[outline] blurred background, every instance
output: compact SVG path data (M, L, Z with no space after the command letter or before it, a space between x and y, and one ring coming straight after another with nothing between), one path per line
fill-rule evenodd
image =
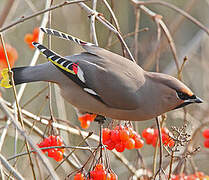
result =
M209 58L209 34L190 20L184 17L178 12L166 6L156 3L144 5L157 14L162 16L162 20L169 30L174 41L177 52L176 54L181 67L184 57L188 59L185 64L182 73L182 80L195 94L203 99L205 103L201 104L188 106L185 110L181 109L167 113L167 117L165 125L169 130L171 126L182 127L185 123L188 124L186 129L191 135L195 133L189 147L190 151L199 146L201 147L200 151L191 155L185 166L187 166L185 171L189 174L194 172L194 166L198 171L202 171L206 173L209 171L209 151L203 145L202 131L209 127L209 121L208 117L209 113L208 103L209 97ZM118 21L121 33L131 52L140 66L148 71L156 71L156 63L159 71L177 77L178 73L172 52L163 30L161 30L161 36L158 41L157 34L158 27L153 19L141 9L138 9L131 0L124 0L120 1L110 0L108 2L112 8ZM90 17L88 13L77 4L72 4L56 9L51 12L51 28L65 32L86 41L92 42L92 35L90 27ZM3 31L5 43L10 45L17 50L18 56L14 66L24 66L29 65L34 57L35 50L30 48L24 40L26 34L33 32L34 28L44 25L44 15L42 14ZM19 102L21 107L25 110L35 115L48 118L50 117L48 91L48 84L43 82L27 84ZM14 0L14 2L7 0L0 0L0 12L1 16L9 2L11 3L11 8L3 24L0 29L8 26L22 17L26 17L46 8L47 1L39 0ZM120 155L109 152L111 167L121 180L129 179L133 174L129 167L143 168L141 161L137 161L140 152L127 150ZM194 0L167 0L163 2L170 3L183 10L207 27L209 26L209 0L204 0L200 1ZM1 153L7 158L12 157L15 152L19 154L24 140L22 136L15 136L16 132L13 124L6 127L7 119L4 113L0 112L1 122L0 135L7 129L5 139L1 140ZM52 105L55 118L68 121L71 125L80 127L80 123L74 110L70 104L63 100L59 94L59 90L57 86L52 85ZM113 52L123 55L117 36L101 23L96 20L95 27L99 46L108 49ZM90 155L89 151L76 150L71 158L69 162L64 163L56 172L62 180L86 161ZM51 49L59 54L65 56L85 51L75 43L52 37L51 44ZM154 148L145 144L140 153L144 162L143 166L148 170L152 171L153 163ZM21 156L16 165L16 169L27 179L31 179L32 173L27 156ZM66 131L60 128L60 133L67 145L78 145L82 138L73 131ZM98 0L96 10L100 13L110 22L112 22L111 16L103 0ZM134 123L134 126L140 135L144 129L155 125L155 119ZM5 89L1 88L1 97L12 104L14 100L12 89ZM94 132L97 136L99 133L99 125L94 121L89 128L83 131ZM30 134L35 143L41 142L42 135L32 130ZM43 123L38 122L35 124L43 133L46 127ZM96 146L98 142L94 139L88 139L89 146ZM41 54L37 60L36 64L46 62L46 60ZM42 177L37 173L38 180L47 176L46 170L42 170ZM169 157L164 159L163 165L166 167L170 160ZM28 116L23 116L32 124L35 120ZM43 42L44 46L48 44L48 38L44 35ZM65 2L60 0L53 0L53 5ZM92 0L84 3L92 9ZM56 167L58 163L49 159L53 166ZM28 124L27 129L29 135L30 128ZM136 35L136 29L141 31ZM104 125L110 124L110 119ZM14 165L14 159L9 162ZM18 93L21 86L17 86ZM126 166L124 158L128 161ZM193 165L189 164L192 159ZM38 171L37 165L34 169ZM46 28L49 25L45 23Z

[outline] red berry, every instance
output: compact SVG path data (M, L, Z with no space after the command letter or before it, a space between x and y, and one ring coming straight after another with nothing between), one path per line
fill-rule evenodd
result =
M83 129L87 129L90 125L90 121L81 121L81 126Z
M158 138L158 136L154 136L152 139L152 146L155 147L156 147L157 142Z
M28 33L27 33L24 38L24 41L29 44L33 41L33 35Z
M48 157L54 158L56 156L57 152L53 149L49 149L48 152Z
M131 138L129 138L125 143L125 148L129 149L130 150L135 148L135 141Z
M158 129L154 129L154 136L158 136Z
M172 139L170 139L168 146L171 148L175 145L175 141Z
M209 129L205 129L203 132L204 139L205 138L209 138Z
M106 180L111 180L111 176L110 173L107 173L106 176Z
M96 171L96 176L95 180L106 180L106 171L102 170L98 171Z
M129 131L124 129L125 130L120 130L119 133L121 142L122 141L127 141L129 138Z
M38 40L39 32L40 32L39 28L34 28L33 33L33 35L34 39L32 40L37 41Z
M152 144L153 142L154 136L155 138L154 133L154 129L152 128L146 128L148 129L144 129L142 133L142 137L145 138L146 144Z
M45 145L44 147L50 147L51 145L51 139L48 137L44 139L43 142Z
M55 154L54 160L56 160L58 162L62 160L63 158L63 153L59 151L56 151L56 156Z
M112 141L111 140L108 140L103 142L104 144L105 145L106 145L108 150L113 150L115 147L115 143Z
M125 147L123 143L117 143L115 146L116 151L119 152L123 152L125 149Z
M104 128L102 131L102 138L103 142L109 140L110 140L111 136L111 130L107 128Z
M204 142L204 144L205 148L209 148L209 139L206 139Z
M154 135L154 129L152 128L146 128L148 129L144 129L142 132L142 137L146 139L149 137L147 136Z
M162 133L162 143L166 146L169 144L170 138L167 134Z
M51 146L57 146L57 143L56 136L53 135L49 136L49 137L51 141L50 147Z
M93 169L96 171L104 170L103 165L104 164L96 164L95 168Z
M117 130L112 130L111 133L111 140L115 143L116 143L120 142L120 138L119 131Z
M204 173L202 172L198 172L200 171L196 172L195 171L195 175L198 177L204 177Z
M136 138L135 141L135 148L138 149L143 147L144 143L144 141L142 139L138 138Z
M124 129L124 126L123 125L119 125L117 126L113 129L118 130L119 130L119 131Z
M85 178L83 174L82 173L78 173L74 176L74 180L85 180Z
M90 177L94 179L96 178L97 173L94 169L93 171L90 171Z
M111 179L109 180L118 180L118 178L116 174L112 173L110 173Z

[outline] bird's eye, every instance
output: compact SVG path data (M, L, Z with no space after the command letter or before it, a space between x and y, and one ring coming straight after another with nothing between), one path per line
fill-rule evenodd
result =
M196 96L195 95L189 96L188 94L178 91L177 92L177 96L182 100L195 99L196 99Z

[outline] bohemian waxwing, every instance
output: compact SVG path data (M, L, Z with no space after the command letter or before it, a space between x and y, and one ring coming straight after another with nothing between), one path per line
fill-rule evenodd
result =
M88 112L120 120L127 120L138 121L150 119L162 114L168 111L176 109L192 103L200 103L203 101L194 95L192 91L180 81L173 77L165 74L145 71L139 66L133 62L121 56L99 47L93 44L81 40L64 33L55 30L44 28L39 28L45 33L57 36L64 39L71 40L80 45L87 51L76 55L64 57L61 56L48 49L39 43L33 42L33 45L43 53L50 62L34 66L20 67L13 68L15 85L23 83L38 81L47 81L56 83L60 86L63 97L69 102L83 112ZM6 87L11 87L11 82L9 82L8 70L2 70L3 79L1 82L1 86Z

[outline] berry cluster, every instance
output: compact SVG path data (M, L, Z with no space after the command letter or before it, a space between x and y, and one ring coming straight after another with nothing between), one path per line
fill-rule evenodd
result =
M90 125L91 122L95 120L93 119L95 119L97 115L95 114L87 114L89 113L85 114L81 116L78 117L78 119L81 123L81 127L84 129L87 129Z
M209 176L203 174L205 173L201 172L197 172L194 174L187 175L183 174L177 175L172 175L171 180L209 180Z
M7 54L10 65L12 68L14 65L14 64L18 57L18 54L15 48L14 49L11 45L7 44L6 43L5 47ZM6 68L8 67L5 55L4 50L2 45L0 45L0 70L4 69L2 68Z
M52 135L44 139L41 143L40 143L36 145L40 147L39 148L47 147L56 146L62 146L64 145L62 140L60 136L56 136ZM45 153L47 152L48 153L48 157L50 157L57 161L61 161L63 159L64 149L62 148L53 148L51 149L45 149L41 150Z
M205 129L203 132L203 136L205 139L204 144L205 148L209 148L209 129Z
M118 179L117 175L112 172L109 172L106 170L105 169L103 165L104 164L96 164L95 168L91 171L90 172L90 177L86 178L85 178L84 174L80 173L82 172L77 173L74 177L74 180L116 180Z
M106 145L107 149L112 150L115 148L117 152L122 152L126 149L125 148L129 150L132 149L137 148L135 149L142 148L144 144L144 143L139 134L130 127L125 127L121 125L117 126L111 130L107 128L104 128L102 132L102 140L104 145Z
M146 143L146 144L151 145L153 145L153 147L156 147L158 136L158 129L151 128L148 128L144 129L142 133L142 137L145 139ZM162 137L162 141L165 147L166 146L173 147L174 145L174 140L170 138L169 134L169 130L165 127L161 129Z
M36 28L34 29L32 35L31 33L27 33L24 38L24 40L28 45L32 50L34 47L32 44L32 42L37 41L38 41L39 36L39 32L40 32L39 28Z

